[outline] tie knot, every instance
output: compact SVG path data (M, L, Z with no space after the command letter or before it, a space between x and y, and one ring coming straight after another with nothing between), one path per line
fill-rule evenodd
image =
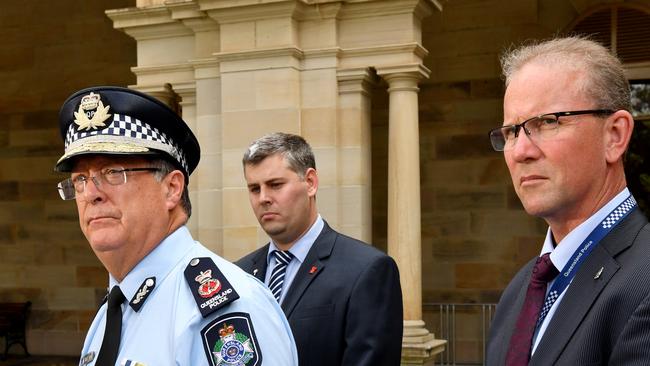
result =
M286 265L292 260L293 256L289 251L282 251L276 250L272 252L278 264Z
M558 274L559 272L554 265L550 259L550 253L546 253L538 258L535 265L533 270L532 279L540 282L547 283L554 279Z
M109 307L113 307L121 305L124 301L125 297L121 290L118 286L114 286L111 290L108 297L108 305Z

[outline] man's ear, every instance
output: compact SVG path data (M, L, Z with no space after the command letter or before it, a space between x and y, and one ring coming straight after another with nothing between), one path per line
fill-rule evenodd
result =
M620 110L609 116L605 122L604 133L604 139L605 155L607 163L611 164L621 160L627 149L633 132L634 122L633 116L627 111L623 110Z
M308 195L311 197L315 196L317 192L319 183L318 178L317 171L313 168L308 168L305 173L304 181L307 183L308 191Z
M174 209L178 205L181 200L182 194L185 187L185 181L184 174L178 170L174 170L165 177L162 182L164 186L167 209L170 210Z

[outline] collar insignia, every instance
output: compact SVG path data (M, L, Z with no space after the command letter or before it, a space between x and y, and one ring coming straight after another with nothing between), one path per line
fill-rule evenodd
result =
M81 366L85 366L90 364L95 358L96 353L93 351L91 351L82 356L81 361Z
M134 311L138 312L155 286L156 281L156 277L150 277L145 279L130 302L130 306L132 307Z

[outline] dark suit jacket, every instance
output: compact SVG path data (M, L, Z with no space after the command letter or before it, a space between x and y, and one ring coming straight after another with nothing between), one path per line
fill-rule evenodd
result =
M528 365L650 365L650 226L646 218L637 208L605 237L582 264L560 303ZM522 306L534 263L534 259L523 267L506 288L498 305L490 331L487 352L487 366L504 365L510 339L520 310ZM600 278L595 275L603 268Z
M324 228L314 243L294 278L283 302L282 307L289 321L297 346L300 366L334 366L338 365L355 366L396 366L400 365L403 320L402 297L398 269L392 258L367 244L336 232L325 223ZM267 265L268 244L235 262L245 271L264 281Z

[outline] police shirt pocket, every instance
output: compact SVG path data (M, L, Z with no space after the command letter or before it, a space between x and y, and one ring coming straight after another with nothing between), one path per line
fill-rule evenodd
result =
M308 307L296 310L295 318L299 319L318 318L331 316L334 312L334 304L327 304L323 305Z

